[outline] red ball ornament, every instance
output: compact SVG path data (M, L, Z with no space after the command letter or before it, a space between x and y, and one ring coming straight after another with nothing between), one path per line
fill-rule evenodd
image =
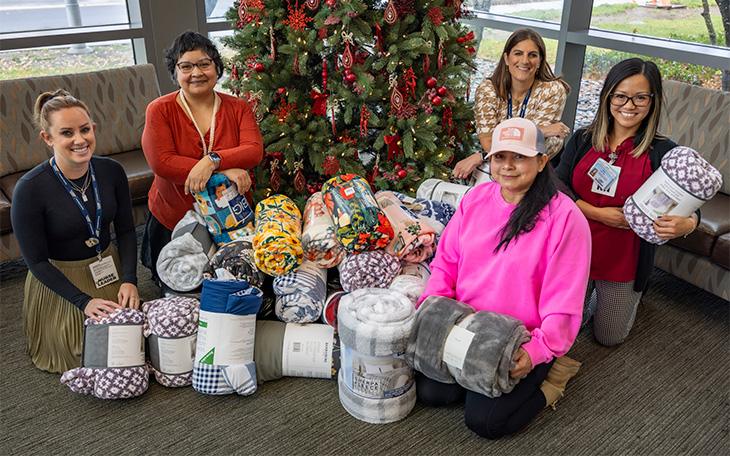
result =
M254 70L257 72L264 72L265 70L265 68L263 64L259 62L258 62L254 64Z
M426 86L429 88L435 88L437 84L437 79L434 77L429 77L426 81Z
M398 178L402 179L406 177L407 173L408 172L404 169L399 169L397 172L397 174Z
M403 165L400 163L395 163L394 165L394 169L399 170L403 168Z
M333 8L337 5L337 0L326 0L326 2L325 2L328 7Z
M447 89L443 86L442 86L437 89L438 96L444 97L447 93Z
M431 100L432 104L436 106L440 106L442 102L442 98L437 95L438 96L434 96Z
M355 82L357 78L356 74L350 72L345 75L345 78L348 83L353 83Z

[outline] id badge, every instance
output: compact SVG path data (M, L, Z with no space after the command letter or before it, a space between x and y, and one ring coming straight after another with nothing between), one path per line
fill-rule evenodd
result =
M588 173L589 177L594 181L591 190L592 192L613 197L615 195L617 184L621 170L620 167L611 165L601 158L599 158L589 170Z
M93 281L97 289L102 288L102 287L115 282L119 280L119 278L113 259L110 255L89 265Z

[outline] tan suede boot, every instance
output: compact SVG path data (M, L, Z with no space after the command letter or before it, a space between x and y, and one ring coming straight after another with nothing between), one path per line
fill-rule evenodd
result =
M541 385L541 389L546 398L546 406L550 406L555 410L555 403L564 396L565 388L569 379L576 375L582 363L574 360L565 355L556 359L547 375L545 380Z

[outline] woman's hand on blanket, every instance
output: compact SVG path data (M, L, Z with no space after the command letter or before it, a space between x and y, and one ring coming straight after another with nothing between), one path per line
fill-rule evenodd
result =
M118 295L118 302L121 307L128 307L132 309L139 309L140 302L139 301L139 296L137 287L133 284L129 283L123 283L120 287Z
M187 177L184 186L184 190L185 194L202 192L215 169L215 165L213 161L206 156L203 156L196 165L192 168Z
M247 170L239 168L232 168L224 170L217 171L221 174L227 177L230 181L236 185L239 194L243 194L248 191L251 186L251 181L249 172Z
M532 369L532 362L529 355L523 347L520 347L512 360L518 364L509 372L511 378L519 378L523 377L529 373Z
M668 240L689 234L695 229L695 220L692 216L688 217L674 216L663 216L654 221L653 226L656 234L659 239Z
M85 315L98 321L109 316L110 314L115 313L123 308L120 304L110 301L98 298L93 298L86 306L84 310Z
M631 229L624 215L621 207L602 207L597 208L600 213L600 218L597 220L606 225L614 228L627 229Z

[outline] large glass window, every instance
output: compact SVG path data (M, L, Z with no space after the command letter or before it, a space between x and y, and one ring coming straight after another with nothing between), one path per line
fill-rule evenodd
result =
M719 46L726 46L725 33L722 22L722 15L716 0L640 0L636 1L622 0L595 0L592 12L591 27L600 29L681 41Z
M130 24L126 1L122 0L45 0L41 1L27 0L0 0L0 33L24 32L59 29L74 27L86 27Z
M465 4L469 8L476 12L488 12L496 14L512 16L559 23L561 18L563 5L563 0L468 0Z
M220 20L224 19L227 12L233 5L235 0L205 0L206 17L207 17L209 21L214 20Z
M0 79L14 79L48 75L87 72L132 65L135 63L131 40L105 42L27 49L0 51Z

